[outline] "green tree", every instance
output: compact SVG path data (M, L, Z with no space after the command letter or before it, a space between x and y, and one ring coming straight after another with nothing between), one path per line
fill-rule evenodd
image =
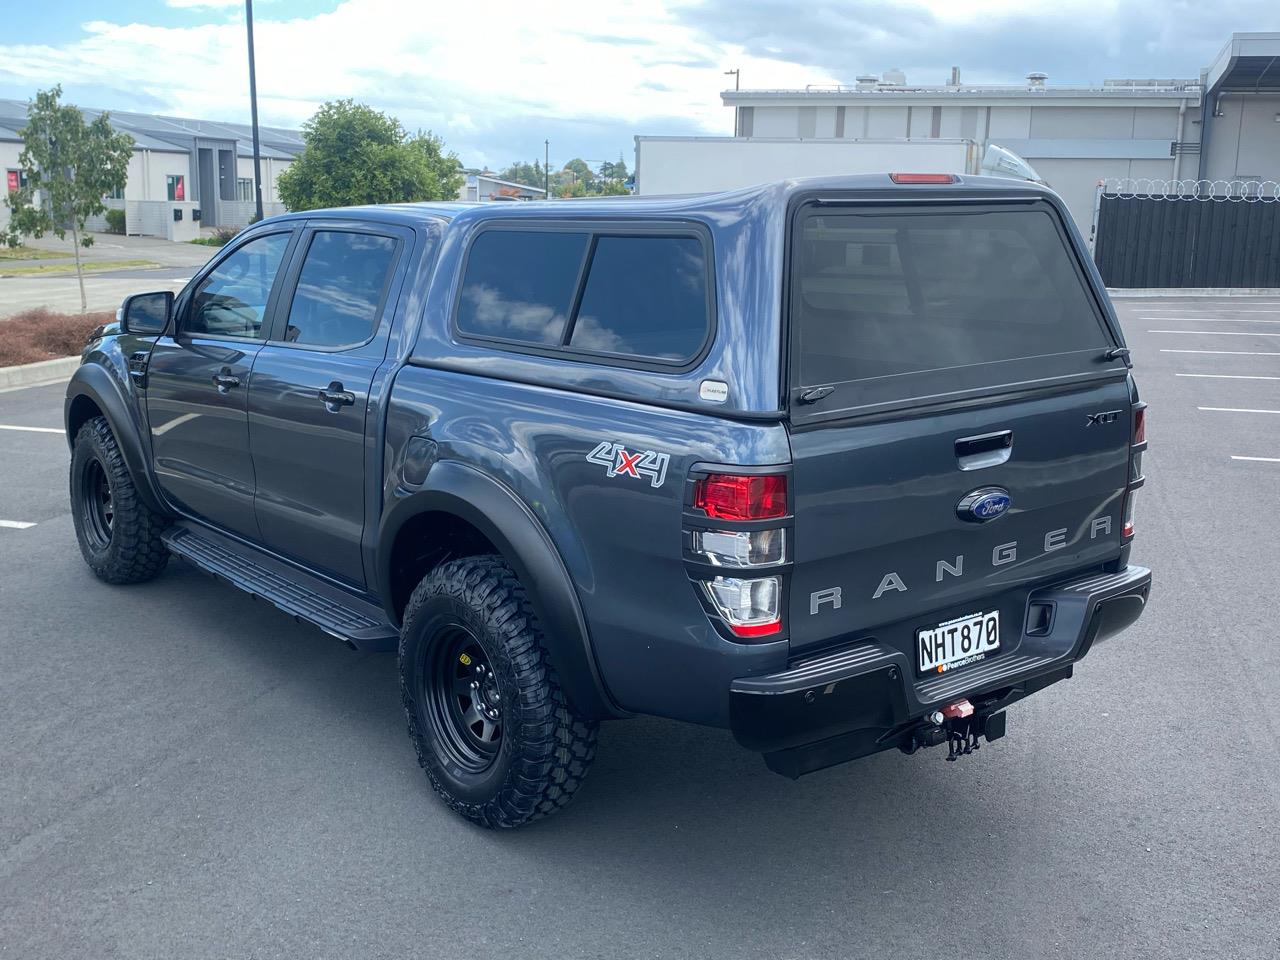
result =
M305 147L297 159L278 179L278 190L285 205L293 211L364 204L455 199L464 179L456 154L446 152L442 139L427 131L409 135L396 119L350 99L327 102L303 125Z
M25 145L18 159L28 184L5 199L12 213L5 241L14 248L23 236L39 237L49 231L62 240L71 231L83 313L88 308L79 249L93 244L93 238L85 232L86 220L105 211L104 196L124 187L134 142L129 135L112 131L107 113L102 113L88 125L77 107L61 103L61 86L57 85L40 93L28 104L28 123L19 131Z
M521 161L516 162L503 169L498 176L502 179L542 189L545 185L544 169L540 161L535 159L532 164Z

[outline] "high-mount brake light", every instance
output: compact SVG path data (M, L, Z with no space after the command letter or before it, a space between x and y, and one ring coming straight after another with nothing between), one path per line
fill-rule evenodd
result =
M711 474L695 482L694 506L713 518L731 520L755 520L783 518L787 513L787 480L785 475L745 475Z
M891 173L890 178L894 184L932 184L953 183L957 182L957 178L951 174L937 173Z

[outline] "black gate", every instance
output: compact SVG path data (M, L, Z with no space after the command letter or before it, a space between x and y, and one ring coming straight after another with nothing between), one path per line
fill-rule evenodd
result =
M1106 286L1125 288L1228 287L1280 287L1280 187L1274 182L1155 182L1147 190L1125 189L1125 182L1104 184L1099 197L1095 233L1095 259Z

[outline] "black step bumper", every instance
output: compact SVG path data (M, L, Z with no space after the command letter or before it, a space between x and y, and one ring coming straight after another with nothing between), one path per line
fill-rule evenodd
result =
M730 720L735 738L746 748L765 753L771 768L793 776L893 747L907 748L924 715L960 699L967 699L988 715L1050 684L1070 676L1073 666L1097 643L1119 632L1138 620L1149 596L1152 577L1147 568L1128 566L1118 572L1092 575L1034 590L1028 595L1027 610L1036 605L1040 614L1031 630L1026 618L1021 637L995 658L945 674L916 677L913 664L906 653L868 638L832 653L802 661L777 674L735 679L730 690Z

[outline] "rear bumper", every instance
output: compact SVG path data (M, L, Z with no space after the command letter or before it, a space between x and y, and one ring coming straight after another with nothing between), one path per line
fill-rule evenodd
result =
M867 639L831 653L803 661L777 674L733 680L730 691L730 721L735 738L746 748L765 753L772 768L792 776L893 747L909 748L925 714L960 699L969 699L985 716L1071 674L1072 668L1096 644L1128 627L1140 617L1150 593L1151 573L1147 568L1128 566L1116 573L1092 575L1032 591L1026 609L1037 606L1041 617L1031 631L1025 617L1021 637L997 657L950 673L916 678L913 662L901 650Z

